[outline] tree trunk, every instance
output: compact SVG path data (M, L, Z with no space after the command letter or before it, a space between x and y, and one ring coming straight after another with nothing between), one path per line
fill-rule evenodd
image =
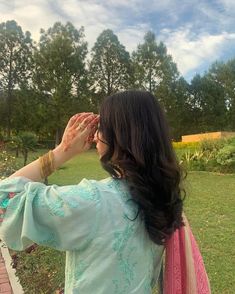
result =
M17 147L16 150L15 157L18 158L19 156L19 147Z
M59 126L56 130L55 145L55 147L59 145L61 141L62 137L62 131L60 127Z
M10 56L9 68L8 83L7 100L7 136L8 140L10 138L11 128L11 109L12 91L12 51L11 49Z
M149 92L152 93L152 71L150 67L149 76Z
M28 155L28 150L27 149L23 151L24 159L24 166L26 166Z

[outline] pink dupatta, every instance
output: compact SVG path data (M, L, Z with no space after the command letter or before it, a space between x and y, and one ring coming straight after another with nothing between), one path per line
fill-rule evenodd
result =
M163 286L163 294L211 294L210 286L208 278L203 261L202 257L185 215L183 213L183 221L185 225L175 231L170 238L166 241L166 249L165 266Z

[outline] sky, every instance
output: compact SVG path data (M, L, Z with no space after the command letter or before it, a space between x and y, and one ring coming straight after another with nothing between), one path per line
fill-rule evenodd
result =
M52 26L57 21L65 23L70 20L77 29L84 25L85 30L85 39L88 41L89 49L91 49L100 33L105 29L111 29L118 36L119 40L126 48L130 53L136 49L137 45L143 43L143 38L145 33L150 30L155 33L157 42L163 41L166 46L168 52L176 63L179 71L185 78L188 82L197 74L204 74L209 68L212 63L218 60L226 62L228 60L235 57L235 0L122 0L51 0L0 0L0 22L15 19L24 31L30 31L34 40L38 41L40 36L40 28L47 29Z

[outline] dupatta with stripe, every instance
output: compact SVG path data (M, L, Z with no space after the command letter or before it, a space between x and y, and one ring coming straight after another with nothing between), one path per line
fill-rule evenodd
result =
M209 281L203 261L202 257L195 239L193 235L187 219L183 213L183 221L185 225L175 231L172 235L166 242L165 263L165 267L163 281L163 294L211 294L210 286Z

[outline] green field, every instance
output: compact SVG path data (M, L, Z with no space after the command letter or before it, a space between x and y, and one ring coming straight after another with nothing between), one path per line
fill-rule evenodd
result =
M204 172L189 172L185 185L187 196L185 203L185 211L191 225L194 234L197 240L202 253L211 284L212 294L231 294L235 293L235 277L234 273L235 267L235 251L234 247L235 241L235 174L231 175L226 175ZM78 183L82 178L95 179L101 179L109 175L104 171L100 165L98 156L95 150L89 150L89 151L76 157L68 162L60 169L50 176L49 180L49 184L55 184L62 185ZM39 154L30 154L30 160ZM44 150L40 150L41 154L47 152Z

